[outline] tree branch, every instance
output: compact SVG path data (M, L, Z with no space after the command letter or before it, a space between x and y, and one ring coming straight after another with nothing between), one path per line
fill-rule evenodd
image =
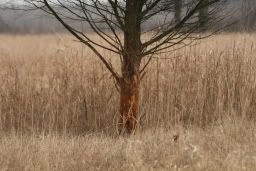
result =
M81 42L83 43L93 51L103 63L110 72L114 78L115 78L117 82L119 82L119 78L120 79L118 75L113 69L111 66L97 50L87 41L86 41L77 34L72 27L71 27L63 21L55 11L49 4L47 0L45 0L43 1L45 5L51 12L62 25L74 36Z

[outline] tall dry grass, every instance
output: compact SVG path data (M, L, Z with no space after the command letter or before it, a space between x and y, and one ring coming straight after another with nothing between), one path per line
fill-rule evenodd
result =
M85 133L97 131L115 132L116 119L118 115L118 94L110 75L97 59L93 53L79 43L72 41L72 38L66 35L52 35L16 36L0 35L0 41L0 131L7 132L11 131L21 133L47 133L51 132L68 133ZM140 114L143 118L143 128L150 128L165 127L182 124L186 126L195 125L203 127L221 120L225 117L239 116L243 119L254 119L256 108L256 62L255 57L256 51L255 42L255 35L245 34L228 34L218 36L199 42L199 44L169 53L161 55L159 60L155 59L147 70L147 74L143 79L141 89L141 105ZM118 57L110 53L102 52L114 63L118 63Z
M67 35L33 35L22 36L0 35L0 170L256 170L256 153L255 149L256 133L255 117L256 107L256 39L254 34L223 34L202 41L197 44L159 56L161 59L154 59L142 81L141 90L141 102L142 130L128 139L124 137L115 138L116 131L115 127L118 114L118 93L110 75L96 58L94 54ZM118 57L110 53L103 52L118 70ZM173 135L179 135L178 141L173 142Z

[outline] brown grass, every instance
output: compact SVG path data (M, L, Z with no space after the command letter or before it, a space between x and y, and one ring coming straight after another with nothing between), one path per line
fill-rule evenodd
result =
M148 69L147 73L142 82L141 93L141 106L140 115L144 116L142 121L143 127L138 133L128 139L116 137L116 124L118 113L118 95L110 75L90 51L66 35L0 36L0 155L0 170L126 170L256 170L256 153L255 149L256 133L255 119L256 105L256 40L253 34L228 34L216 36L189 47L159 56L162 60L155 59ZM108 52L104 53L114 64L118 62L118 57ZM173 142L173 135L179 135L177 142Z

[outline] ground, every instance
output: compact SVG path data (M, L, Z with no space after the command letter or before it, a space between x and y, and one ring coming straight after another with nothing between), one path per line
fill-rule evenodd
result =
M94 170L169 170L226 170L255 170L256 166L256 147L255 143L256 139L256 126L247 122L227 120L221 124L204 129L196 128L192 128L188 129L180 128L167 129L159 128L138 133L130 137L110 137L101 133L97 134L92 133L84 136L67 136L49 135L45 136L41 135L27 136L2 136L0 146L0 166L1 170ZM174 142L173 135L179 135L179 138Z

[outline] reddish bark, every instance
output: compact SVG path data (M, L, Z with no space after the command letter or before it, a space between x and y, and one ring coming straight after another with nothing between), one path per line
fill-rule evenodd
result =
M136 129L137 123L138 125L137 116L139 108L139 89L140 81L139 74L134 74L128 78L123 78L120 84L121 89L120 96L120 110L119 129L119 134L121 134L125 132L129 134L133 133Z

